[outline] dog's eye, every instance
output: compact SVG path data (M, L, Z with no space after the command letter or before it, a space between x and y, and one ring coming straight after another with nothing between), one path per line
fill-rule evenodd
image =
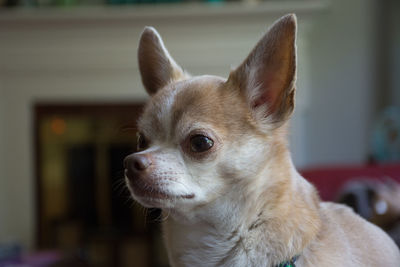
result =
M141 151L147 148L148 146L148 142L143 134L138 132L137 135L137 151Z
M213 140L203 135L196 135L190 138L190 147L191 151L199 153L202 152L204 152L210 149L214 144Z

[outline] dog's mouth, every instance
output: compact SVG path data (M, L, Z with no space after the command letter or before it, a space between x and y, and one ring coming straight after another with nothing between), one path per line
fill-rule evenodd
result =
M128 186L135 197L136 196L142 198L160 200L184 199L193 199L195 195L193 194L187 194L175 195L167 192L161 189L162 184L149 182L143 180L145 179L137 178L133 179L127 176Z

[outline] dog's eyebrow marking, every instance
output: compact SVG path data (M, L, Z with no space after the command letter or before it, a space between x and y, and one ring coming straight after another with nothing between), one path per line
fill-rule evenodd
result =
M215 92L215 88L219 87L225 81L222 79L217 77L206 75L196 77L176 83L177 91L170 115L171 121L171 131L175 130L178 124L186 114L196 115L196 120L201 119L207 119L207 116L216 116L215 112L210 109L211 104L209 102L210 100L209 95Z
M183 91L180 93L176 94L175 101L171 108L170 113L170 126L171 134L172 136L174 130L184 114L187 112L188 107L193 107L193 106L195 102L195 94L193 91L187 92L188 91ZM183 84L180 86L187 86L187 84ZM185 103L185 105L184 106L180 103Z
M171 90L169 90L170 93L166 95L166 96L163 107L163 111L158 117L164 128L167 135L169 135L168 137L169 139L172 135L172 131L173 127L171 127L172 117L172 112L176 97L178 89L174 88Z
M151 101L147 107L145 113L146 116L141 118L139 121L139 128L145 129L149 135L156 136L159 138L166 139L170 138L171 130L171 113L174 104L177 91L176 87L170 87L164 89L158 94L151 99Z

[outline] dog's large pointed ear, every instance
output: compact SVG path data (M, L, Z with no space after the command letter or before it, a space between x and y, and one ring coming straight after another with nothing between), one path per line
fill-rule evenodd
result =
M257 118L272 123L272 125L278 125L288 119L294 108L294 99L296 72L296 43L295 45L297 23L295 14L291 14L283 17L274 23L268 31L258 43L245 60L236 70L232 71L229 77L228 82L239 88L246 99Z
M188 76L170 55L157 31L152 27L146 27L141 35L138 50L138 59L142 82L147 92L151 95L155 94L160 89L173 81L183 80L188 77Z

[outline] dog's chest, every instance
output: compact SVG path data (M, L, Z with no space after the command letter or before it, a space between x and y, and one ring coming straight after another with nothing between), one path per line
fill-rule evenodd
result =
M168 225L164 227L167 249L173 267L188 266L267 266L268 262L266 251L259 251L257 244L257 240L252 236L247 235L242 237L237 231L220 233L211 227L204 225L198 225L189 227L180 225Z

